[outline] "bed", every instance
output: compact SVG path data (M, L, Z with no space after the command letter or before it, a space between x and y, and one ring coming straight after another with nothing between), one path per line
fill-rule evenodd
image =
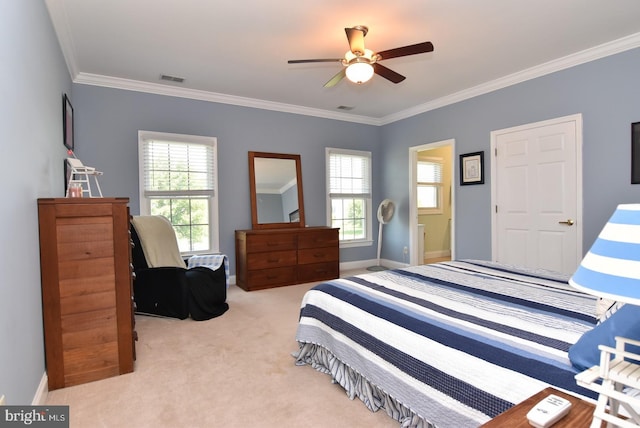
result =
M479 260L461 260L364 274L320 283L307 292L302 301L296 338L300 349L294 353L297 365L310 365L343 387L351 399L358 398L372 411L383 410L403 427L477 427L549 385L582 398L595 399L594 393L577 385L574 377L578 372L568 358L569 347L596 325L596 299L569 286L567 276L546 271L525 269Z

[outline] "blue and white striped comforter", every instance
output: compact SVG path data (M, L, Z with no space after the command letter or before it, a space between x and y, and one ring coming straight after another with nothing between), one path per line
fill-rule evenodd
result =
M568 348L585 332L595 326L595 299L570 287L565 276L548 272L519 269L489 262L466 260L427 265L361 275L322 283L310 290L303 299L296 339L301 346L297 356L298 364L308 364L329 375L345 389L351 398L358 397L372 410L383 409L403 426L476 427L549 385L580 396L593 397L593 393L576 385L573 369L567 357Z

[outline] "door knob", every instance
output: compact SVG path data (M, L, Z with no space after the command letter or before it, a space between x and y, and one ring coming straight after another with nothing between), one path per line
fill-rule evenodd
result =
M565 221L559 221L559 224L565 224L569 226L572 226L574 223L575 222L571 219L569 219Z

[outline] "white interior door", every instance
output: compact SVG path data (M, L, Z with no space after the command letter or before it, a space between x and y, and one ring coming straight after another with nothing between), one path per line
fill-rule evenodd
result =
M548 269L569 274L574 273L582 256L581 164L582 124L581 114L557 119L491 132L491 140L495 166L492 170L492 194L494 211L493 222L492 251L494 260L525 267Z

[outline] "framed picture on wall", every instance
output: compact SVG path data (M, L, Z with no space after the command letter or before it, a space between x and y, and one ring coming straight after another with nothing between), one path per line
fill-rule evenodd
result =
M70 150L74 151L74 114L72 105L69 99L65 93L63 96L63 143L65 147Z
M640 184L640 122L635 122L637 123L632 123L631 130L632 137L631 146L631 184Z
M460 155L460 185L484 184L484 173L483 169L484 159L484 151L469 153Z

